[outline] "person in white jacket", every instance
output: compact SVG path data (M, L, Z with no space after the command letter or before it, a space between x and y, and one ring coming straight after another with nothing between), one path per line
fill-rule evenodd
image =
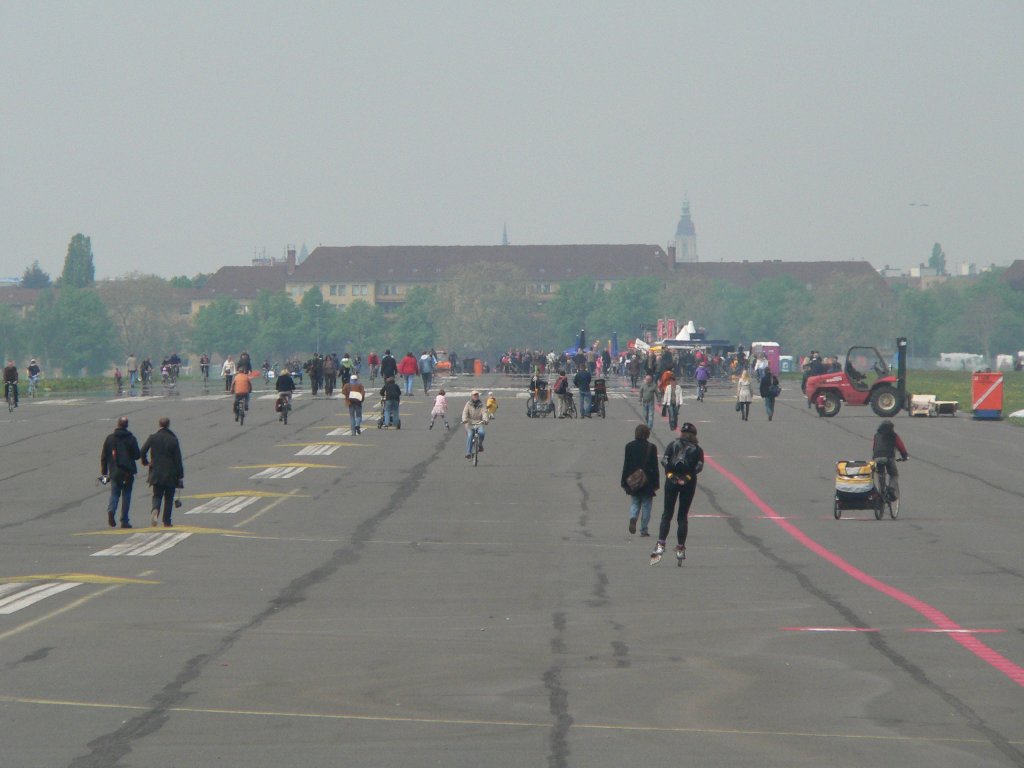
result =
M674 432L677 426L679 410L682 402L683 392L682 388L678 383L674 376L669 375L663 393L662 403L668 416L670 429Z
M229 355L224 362L222 368L222 375L225 379L225 391L231 391L232 381L236 372L236 366L231 355Z

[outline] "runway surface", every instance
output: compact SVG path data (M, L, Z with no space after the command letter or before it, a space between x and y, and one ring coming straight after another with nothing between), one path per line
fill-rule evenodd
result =
M877 521L868 509L833 517L834 461L870 457L871 437L880 420L867 408L846 408L834 419L819 419L795 391L784 391L771 423L756 398L749 422L739 421L728 387L713 386L704 404L688 396L679 419L695 422L708 459L691 513L688 558L648 565L654 539L628 535L628 499L619 486L623 447L639 421L639 404L620 380L611 380L606 420L527 419L524 384L497 375L446 380L453 431L427 427L432 399L419 392L401 404L402 430L377 430L370 396L362 435L353 436L342 401L300 395L288 426L277 422L270 395L258 390L243 428L232 421L230 399L215 388L149 398L72 397L29 403L0 418L0 735L3 766L224 766L619 766L623 765L804 766L1024 766L1024 430L964 416L894 420L913 457L901 467L902 503L899 519ZM149 527L148 488L140 481L134 492L131 531L106 527L106 489L96 484L101 444L122 413L141 443L165 414L184 446L185 496L171 529ZM468 464L458 417L472 387L494 391L501 403L476 469ZM660 418L653 438L661 451L671 435Z

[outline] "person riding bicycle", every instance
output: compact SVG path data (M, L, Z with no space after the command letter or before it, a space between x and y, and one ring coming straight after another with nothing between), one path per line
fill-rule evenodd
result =
M210 362L210 358L207 353L203 353L199 358L199 362L201 375L204 381L207 381L209 377Z
M887 471L890 477L894 480L898 478L898 471L895 465L895 453L899 452L902 460L907 460L909 456L905 445L900 437L895 431L894 423L886 418L880 424L873 438L872 458L876 460L882 458L889 460L881 465L877 465L879 473Z
M473 427L477 428L478 436L478 451L483 452L484 448L485 426L489 419L489 415L484 402L480 398L480 392L475 390L471 394L470 400L465 405L462 413L461 422L465 425L467 434L466 453L466 459L472 458Z
M286 401L290 401L296 387L294 380L286 367L282 370L280 375L276 377L275 388L279 394L276 406L276 410L280 413L282 410Z
M18 384L19 376L17 367L13 360L8 360L7 364L3 370L3 375L5 399L13 395L14 408L18 406Z
M30 384L30 392L35 388L42 375L42 371L35 358L32 358L27 368L27 372Z
M702 400L703 396L707 389L710 373L706 359L701 359L695 372L695 378L697 383L698 393L698 399Z
M233 378L231 384L231 391L234 395L233 411L235 414L235 420L238 421L238 412L240 407L244 407L247 412L249 408L249 401L252 390L252 384L251 379L248 374L239 372Z

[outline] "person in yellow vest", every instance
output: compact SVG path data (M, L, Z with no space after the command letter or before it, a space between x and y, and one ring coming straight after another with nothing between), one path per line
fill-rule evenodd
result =
M489 415L489 419L493 420L499 407L497 399L494 395L493 391L489 391L488 394L485 407Z

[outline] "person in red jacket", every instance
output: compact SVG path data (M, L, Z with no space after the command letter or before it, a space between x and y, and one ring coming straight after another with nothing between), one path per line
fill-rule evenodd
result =
M405 395L413 395L413 390L414 380L418 373L419 368L417 359L413 356L411 352L407 352L405 356L398 362L398 373L404 377L405 381Z

